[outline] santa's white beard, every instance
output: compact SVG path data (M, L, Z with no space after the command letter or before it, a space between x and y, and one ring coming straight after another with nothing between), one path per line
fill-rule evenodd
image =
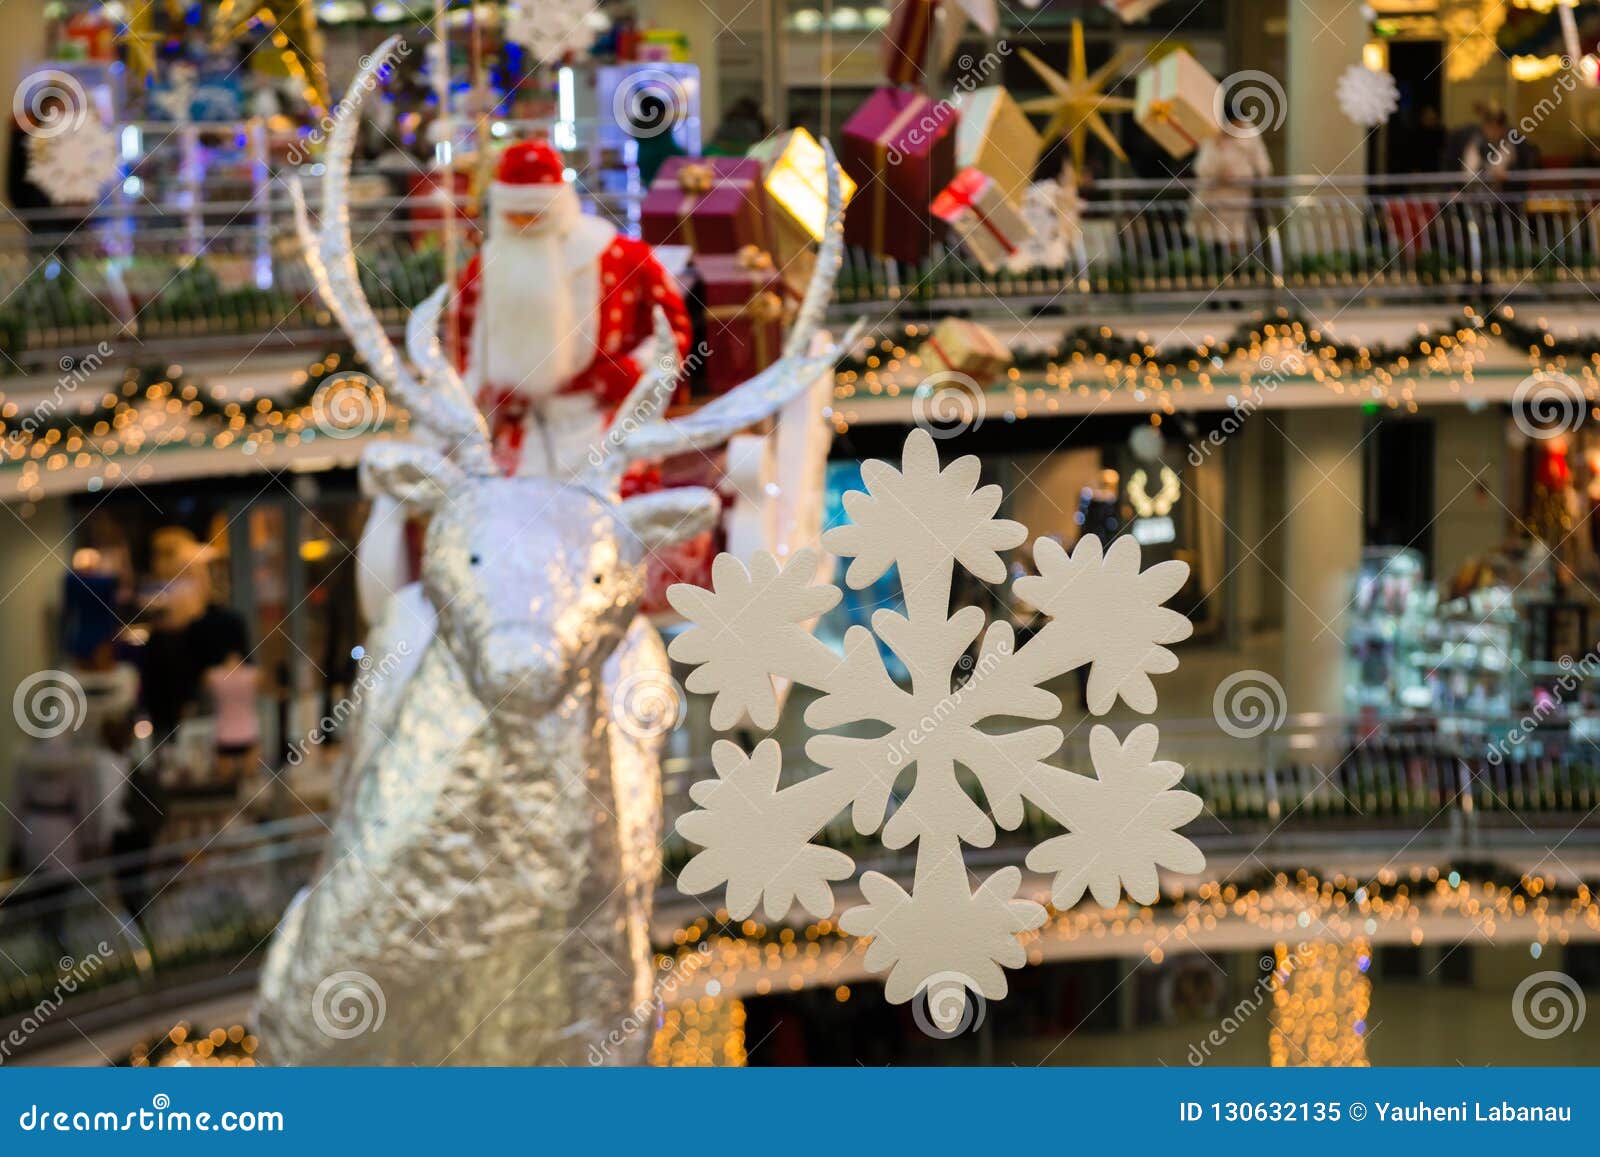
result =
M481 292L475 326L484 332L480 349L484 361L480 380L489 387L533 397L545 397L554 393L588 363L579 353L588 346L581 332L585 318L578 311L561 232L550 230L489 238L483 248Z

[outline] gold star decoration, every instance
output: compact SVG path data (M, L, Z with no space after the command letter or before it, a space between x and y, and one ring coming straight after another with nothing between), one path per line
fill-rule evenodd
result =
M176 0L138 0L127 14L125 24L116 34L116 41L127 48L127 63L130 76L137 83L142 84L157 68L156 50L170 36L156 27L156 9L159 2L164 9L170 26L182 28L184 15L181 4Z
M312 0L221 0L212 24L211 41L215 48L240 40L257 24L269 30L268 39L272 48L276 50L288 75L303 86L303 99L319 115L330 106L321 33ZM274 3L288 11L281 21L274 9Z
M1124 52L1120 49L1103 65L1092 73L1088 73L1082 22L1073 20L1070 75L1065 78L1025 48L1020 49L1021 55L1051 90L1052 95L1021 102L1021 108L1027 112L1049 114L1050 120L1043 134L1047 143L1064 138L1070 141L1074 169L1083 172L1087 132L1093 132L1117 158L1126 161L1127 156L1102 116L1103 112L1131 111L1136 104L1132 99L1110 96L1104 90L1107 82L1123 64Z

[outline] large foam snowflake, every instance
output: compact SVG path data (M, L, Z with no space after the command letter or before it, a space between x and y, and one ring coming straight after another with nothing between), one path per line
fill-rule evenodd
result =
M839 915L842 931L872 938L866 967L886 974L886 997L897 1004L923 993L941 1028L962 1019L968 989L991 1001L1006 995L1005 969L1025 962L1019 937L1044 923L1045 908L1018 895L1023 874L1012 866L970 883L962 848L992 846L999 829L1016 830L1030 802L1066 830L1032 850L1027 866L1053 876L1052 898L1059 908L1077 903L1087 888L1102 905L1114 904L1122 890L1140 904L1157 899L1157 867L1192 873L1204 867L1198 848L1175 830L1199 813L1200 799L1175 788L1183 769L1156 757L1158 729L1145 723L1120 740L1112 727L1096 724L1089 738L1094 777L1047 763L1062 745L1062 703L1046 684L1086 664L1088 709L1101 716L1120 700L1142 714L1158 703L1150 676L1176 668L1169 645L1190 635L1189 620L1162 605L1186 581L1188 565L1172 560L1141 570L1139 544L1124 536L1105 549L1086 535L1070 554L1048 538L1034 544L1037 575L1016 580L1016 594L1047 617L1045 625L1021 647L1007 621L988 621L979 607L950 608L956 566L991 585L1007 581L1003 553L1023 543L1024 527L999 517L1000 487L979 485L979 461L966 456L942 468L932 436L918 429L907 440L899 467L876 460L863 464L864 491L844 496L850 523L826 534L822 545L852 560L844 581L860 590L895 568L903 591L905 612L883 609L845 635L842 655L815 639L803 625L839 598L836 587L813 585L818 559L806 551L784 564L760 552L749 570L729 555L716 560L710 590L678 584L668 600L692 625L670 648L673 658L695 666L689 689L712 694L713 726L776 725L775 677L820 690L804 718L817 732L805 750L822 771L781 787L781 748L768 737L750 753L725 740L712 751L716 778L693 785L695 809L680 819L677 830L701 849L681 872L678 886L691 895L725 885L728 913L743 920L762 902L768 919L781 919L795 900L817 919L833 915L833 884L855 871L850 857L812 841L846 807L857 830L892 850L917 845L911 891L878 872L865 872L858 883L864 903ZM911 674L906 686L890 678L878 641L892 650Z

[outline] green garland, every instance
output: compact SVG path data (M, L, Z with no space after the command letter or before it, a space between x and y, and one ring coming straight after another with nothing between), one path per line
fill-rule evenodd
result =
M1067 330L1055 344L1016 352L1012 366L1025 373L1041 372L1077 357L1135 364L1152 361L1171 366L1213 364L1213 358L1225 362L1237 350L1285 334L1266 331L1304 331L1309 349L1338 363L1392 369L1405 362L1424 358L1463 329L1486 330L1490 324L1482 315L1472 314L1460 324L1389 346L1339 342L1323 336L1321 323L1281 309L1273 317L1240 322L1229 336L1213 341L1158 348L1152 354L1150 341L1119 334L1099 325L1077 325ZM865 373L875 368L868 359L881 358L880 345L843 361L838 368L843 372ZM909 346L926 338L933 328L929 324L908 326L904 337L884 342ZM1528 344L1548 349L1552 355L1563 351L1544 342L1544 331L1534 327L1520 327L1529 331ZM1581 348L1583 356L1600 356L1600 336ZM1521 344L1521 331L1513 338L1504 319L1495 319L1505 337Z
M106 389L93 410L85 412L76 406L63 406L45 413L43 403L34 412L20 411L0 426L0 436L42 438L55 431L62 441L74 433L88 440L98 423L111 423L121 413L138 410L147 400L150 387L166 386L165 397L176 398L190 409L191 422L207 422L222 427L235 409L244 414L251 426L271 425L273 415L285 416L302 411L312 403L319 389L331 378L346 379L353 388L368 389L364 363L349 353L332 351L304 369L305 379L280 401L267 398L265 407L259 399L248 402L220 397L201 379L185 373L171 374L171 366L147 365L126 368L119 386ZM71 366L62 366L67 373L73 372Z

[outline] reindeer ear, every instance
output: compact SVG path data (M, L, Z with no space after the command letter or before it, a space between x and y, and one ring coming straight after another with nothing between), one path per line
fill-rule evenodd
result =
M365 493L385 495L417 510L431 512L437 509L467 482L467 477L460 467L436 451L416 443L385 442L370 446L363 453L360 470L361 487Z
M715 526L721 514L722 501L714 491L699 487L677 487L625 499L618 506L619 516L635 533L649 550L687 540Z

